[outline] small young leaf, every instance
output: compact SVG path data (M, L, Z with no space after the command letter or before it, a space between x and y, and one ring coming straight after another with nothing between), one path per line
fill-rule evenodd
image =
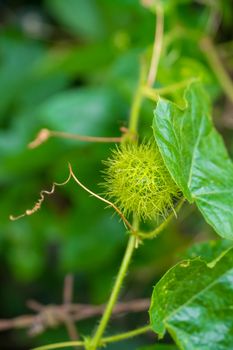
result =
M151 324L154 331L162 337L167 329L179 347L184 350L203 350L212 349L225 350L233 348L233 320L232 316L233 302L233 249L231 249L211 268L204 262L199 259L189 260L185 260L179 263L168 271L156 285L153 292L150 313Z
M191 202L195 202L208 223L213 226L217 233L224 238L233 239L233 215L232 211L233 203L233 164L228 155L222 139L214 127L210 115L209 101L201 84L195 81L187 90L185 96L186 106L183 110L175 104L166 100L160 99L155 110L154 124L153 126L155 138L167 167L175 181L183 192L185 197Z

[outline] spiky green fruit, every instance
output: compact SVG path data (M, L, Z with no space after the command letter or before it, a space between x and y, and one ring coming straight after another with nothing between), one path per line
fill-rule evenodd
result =
M179 191L175 183L171 177L164 163L158 148L154 142L143 143L139 145L134 143L124 144L120 147L113 150L111 158L103 162L106 166L104 173L105 182L104 185L106 196L119 207L126 217L133 213L143 221L147 220L154 219L159 215L165 216L169 209L173 208L173 200L179 196Z

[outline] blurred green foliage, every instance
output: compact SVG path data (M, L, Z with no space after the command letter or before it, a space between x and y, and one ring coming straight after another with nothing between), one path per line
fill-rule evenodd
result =
M100 193L102 161L107 158L113 145L84 143L57 139L50 140L35 150L29 150L27 146L41 128L97 136L118 136L122 125L126 126L132 98L138 79L140 58L142 53L150 57L154 30L154 16L136 0L48 0L43 2L23 1L0 2L2 28L0 34L0 184L1 190L0 213L1 294L1 317L11 317L25 312L25 303L28 298L39 298L43 303L60 302L63 279L67 272L75 274L75 302L101 303L106 300L126 242L125 228L113 212L96 199L92 198L73 182L61 188L57 188L54 194L46 199L40 211L34 215L14 222L9 221L9 214L18 215L34 205L41 189L50 189L54 181L61 182L68 176L68 160L80 180L92 190ZM216 113L218 121L225 108L225 102L221 88L216 78L200 48L199 41L205 35L214 35L217 42L229 41L232 21L231 4L228 0L216 1L214 9L208 1L177 0L173 1L164 0L165 16L165 28L164 49L159 68L156 87L164 87L196 76L202 80L213 101L217 104ZM195 209L185 208L178 221L173 223L159 238L143 246L135 255L134 261L124 294L125 298L151 296L151 283L158 279L177 258L178 254L193 240L215 237L210 227L206 226ZM143 107L140 123L141 137L150 136L154 104L146 100ZM61 329L46 333L30 342L34 345L46 342L63 340L68 336ZM233 47L221 45L222 55L228 68L233 69ZM28 347L26 337L20 333L14 333L15 339L12 348ZM175 90L168 97L179 103L182 93ZM214 20L221 18L218 33L212 33ZM94 323L85 322L80 326L84 334ZM135 340L127 344L127 350L141 342ZM124 326L129 329L135 321L130 319ZM229 141L231 131L223 129ZM108 347L114 349L121 348L122 344ZM2 334L2 344L9 342ZM116 328L123 328L116 320ZM231 141L228 148L233 149Z

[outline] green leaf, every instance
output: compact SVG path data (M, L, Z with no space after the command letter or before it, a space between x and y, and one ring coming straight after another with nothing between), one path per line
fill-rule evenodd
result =
M38 69L40 74L48 75L58 75L62 73L71 77L77 77L86 81L96 80L96 75L101 75L101 80L106 78L108 74L103 74L108 66L117 54L117 50L111 42L106 41L99 43L95 43L83 46L78 46L75 44L71 45L68 47L55 47L52 51L48 51L46 56L45 56ZM95 64L93 64L93 56L95 60Z
M106 127L112 125L113 121L118 118L122 111L122 104L117 95L110 89L97 87L99 88L85 88L75 89L57 94L46 101L41 107L37 113L39 119L50 128L61 131L81 134L85 135L89 134L103 136L103 132L106 132Z
M233 249L231 249L212 268L199 259L189 260L185 260L179 263L168 271L156 285L153 292L150 310L150 319L153 330L162 337L167 329L179 347L184 350L225 350L233 348L233 320L232 316L233 302Z
M25 82L32 73L38 59L40 59L43 54L43 46L35 42L26 39L14 37L6 32L7 33L2 32L0 38L0 93L1 97L0 104L0 118L5 118L8 109L11 105L14 100L24 91L25 87Z
M157 345L148 346L138 349L140 350L175 350L179 349L174 345L170 344L155 344Z
M167 167L175 181L182 191L185 197L191 202L195 202L208 223L213 226L217 233L224 238L233 239L233 216L232 212L233 202L233 164L228 155L222 139L214 127L210 115L209 101L203 88L200 83L194 82L187 90L185 96L186 105L184 109L179 108L175 103L160 99L155 110L154 124L153 126L155 138Z
M233 247L233 243L232 240L229 240L222 239L218 240L213 240L205 242L195 244L191 247L183 254L182 253L182 258L187 259L193 259L199 257L203 260L208 263L210 263L222 257L227 251Z
M67 1L59 0L47 0L46 3L48 7L52 14L74 34L78 34L87 38L100 38L103 34L103 24L101 16L99 9L95 0L65 0Z

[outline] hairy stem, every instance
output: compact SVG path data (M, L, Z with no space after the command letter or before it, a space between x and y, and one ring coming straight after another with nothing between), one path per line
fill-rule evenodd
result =
M90 350L94 350L98 347L101 342L101 338L104 332L108 322L111 316L112 312L114 306L117 301L122 284L127 272L128 267L134 250L136 241L136 237L132 235L131 235L129 239L125 254L122 261L121 266L119 271L114 285L108 302L105 310L98 327L91 342L91 344L89 348Z

